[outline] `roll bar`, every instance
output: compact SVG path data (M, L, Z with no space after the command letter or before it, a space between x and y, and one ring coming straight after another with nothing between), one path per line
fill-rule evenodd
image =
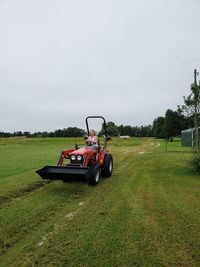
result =
M107 134L106 123L105 118L102 116L90 116L86 117L86 125L88 134L89 136L89 128L88 119L102 119L103 120L103 124L104 134L107 138Z
M106 122L104 117L102 116L89 116L87 117L86 118L86 125L88 134L89 136L89 130L88 119L102 119L103 121L104 136L104 148L108 147L107 146L107 140L108 134L107 136Z

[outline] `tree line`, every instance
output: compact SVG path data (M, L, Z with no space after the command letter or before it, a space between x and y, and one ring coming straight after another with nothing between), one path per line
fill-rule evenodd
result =
M40 131L33 133L27 131L21 132L23 131L12 132L14 133L6 132L0 132L0 137L30 137L81 137L85 135L86 131L82 129L75 127L67 127L69 128L59 129L54 131L48 132L47 131L41 132ZM152 125L137 127L139 126L122 125L118 126L113 122L108 122L107 125L107 131L110 136L127 135L131 136L146 137L154 136ZM100 136L104 134L103 130L102 129L99 133Z
M176 110L167 109L164 116L160 116L154 119L153 124L145 126L117 125L111 121L107 123L107 131L110 136L120 136L143 137L154 137L168 140L170 137L180 136L182 130L195 127L195 131L197 143L199 148L199 139L200 117L200 83L197 85L197 76L198 74L196 70L194 70L194 83L191 84L190 93L187 97L184 97L184 105L178 105ZM69 128L59 129L52 132L46 132L48 131L31 133L27 131L18 131L13 133L5 132L0 132L0 137L18 137L22 136L29 137L80 137L86 134L85 130L75 127L67 127ZM103 124L102 129L99 133L99 135L103 135Z
M38 131L38 132L31 133L28 131L23 131L25 132L19 131L13 133L5 132L0 132L0 137L23 137L21 136L30 137L80 137L84 135L85 133L86 132L82 129L75 127L67 127L69 128L59 129L54 131L48 132L46 131L42 132Z
M200 81L197 85L197 77L198 73L195 68L194 73L194 81L191 85L189 94L187 97L183 96L184 103L182 106L178 105L175 111L168 109L166 112L164 117L158 117L154 120L153 125L154 136L158 138L163 138L168 139L171 137L180 135L182 130L190 128L195 128L195 133L196 147L199 151L199 144L200 144L199 140L200 136L199 137L200 121Z
M143 126L139 126L121 125L117 126L114 122L111 121L106 124L106 127L108 135L113 136L128 136L135 137L133 136L144 137L150 137L154 136L152 125ZM99 135L103 135L104 131L104 128L102 124L102 129L99 134Z
M182 108L178 107L176 111L169 109L166 112L164 117L158 117L154 120L152 125L142 126L121 125L117 125L111 121L107 123L107 133L111 136L118 136L145 137L168 138L174 136L179 136L182 130L193 127L194 125L192 116L188 117L184 115L184 112ZM32 133L28 131L19 131L11 133L9 132L0 132L0 137L23 137L21 136L30 137L81 137L86 134L85 130L75 127L67 127L69 128L59 129L54 131L48 132L46 131L42 132L40 131ZM99 133L99 135L103 135L104 131L102 126L102 130Z
M174 110L169 109L166 111L165 116L160 116L156 118L153 122L153 128L154 136L157 138L163 139L178 136L180 136L182 130L194 127L194 124L192 116L187 116L184 114L184 110L180 107L178 106L177 110L173 111Z
M142 126L135 126L125 125L127 126L122 125L118 126L113 122L108 122L107 125L107 130L108 134L112 136L125 135L139 137L154 137L162 139L168 139L172 137L180 136L182 130L194 127L194 119L192 114L188 115L185 111L185 106L183 105L184 106L179 106L178 105L177 110L174 111L170 109L166 109L165 116L160 116L154 119L153 123L152 125ZM101 132L102 134L103 132L103 126Z
M148 137L165 138L169 138L173 136L179 136L182 130L193 127L194 125L193 120L193 116L185 116L183 108L179 107L176 111L169 109L166 112L164 117L159 116L154 120L152 125L140 126L122 125L117 125L111 121L107 123L107 131L108 135L113 136L119 136L144 137ZM9 132L0 132L0 137L23 137L21 136L30 137L81 137L86 134L85 130L77 127L67 127L69 128L60 129L53 131L49 132L45 131L42 132L40 131L32 133L28 131L19 131L11 133ZM102 129L99 133L100 136L104 134L103 125Z

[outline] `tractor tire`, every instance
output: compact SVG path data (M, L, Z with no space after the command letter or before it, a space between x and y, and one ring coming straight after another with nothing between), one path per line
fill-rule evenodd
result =
M97 165L93 165L90 170L88 180L88 184L93 185L93 186L98 184L99 182L101 173L100 170L99 166L96 164Z
M113 159L111 154L106 154L104 160L104 165L101 173L102 175L102 176L106 177L110 177L112 175L113 167Z

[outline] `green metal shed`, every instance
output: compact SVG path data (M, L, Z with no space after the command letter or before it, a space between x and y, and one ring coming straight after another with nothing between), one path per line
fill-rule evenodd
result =
M186 147L193 147L194 145L194 131L195 129L193 128L192 128L185 130L181 131L181 146Z

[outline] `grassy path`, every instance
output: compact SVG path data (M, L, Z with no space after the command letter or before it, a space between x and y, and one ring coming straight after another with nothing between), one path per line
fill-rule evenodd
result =
M26 161L25 154L29 154L29 158L37 156L37 160L25 164L26 166L20 165L19 169L15 166L9 172L5 162L3 172L0 179L0 197L1 201L0 210L0 266L121 266L200 266L200 237L199 233L200 217L199 176L195 174L188 164L187 159L191 157L191 153L181 149L176 142L170 146L168 152L164 152L164 144L158 145L157 141L149 139L137 139L126 141L113 140L111 148L114 159L115 167L113 176L108 179L102 179L98 187L89 187L85 184L79 183L65 184L61 182L55 182L47 183L42 181L30 170L25 167L30 164L29 169L40 167L45 160L44 156L48 155L48 160L53 162L58 144L61 147L65 141L57 140L43 142L38 151L39 144L34 140L23 146L27 152L20 156ZM18 145L19 153L21 145L13 143L9 149ZM33 148L30 156L27 146ZM1 147L6 151L5 146Z

